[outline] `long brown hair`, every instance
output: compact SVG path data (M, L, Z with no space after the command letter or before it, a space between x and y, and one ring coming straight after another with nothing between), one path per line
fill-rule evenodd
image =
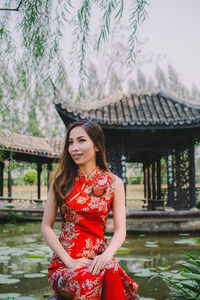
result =
M73 122L68 125L66 137L62 153L60 160L59 165L53 177L54 182L53 184L53 188L57 205L60 206L63 204L66 197L71 191L73 187L78 167L73 160L70 155L68 151L69 143L69 136L72 129L79 126L83 127L86 132L93 142L99 151L96 152L96 164L101 170L108 171L108 168L106 163L105 148L105 144L103 131L97 123L89 121L88 122L82 121L77 122Z

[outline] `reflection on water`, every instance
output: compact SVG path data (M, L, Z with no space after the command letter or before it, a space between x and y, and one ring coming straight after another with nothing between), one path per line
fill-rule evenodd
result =
M0 299L26 299L21 296L30 296L26 300L39 299L43 299L53 292L47 281L47 271L48 263L53 253L41 237L39 223L27 223L14 225L9 224L5 225L0 225ZM168 293L168 289L161 278L154 278L146 288L146 284L150 277L155 275L162 271L168 271L167 267L161 267L164 262L185 259L185 255L177 250L194 251L199 251L200 239L198 234L166 234L160 235L150 235L140 234L128 235L123 247L128 249L116 254L116 258L132 279L139 283L139 294L144 297L150 297L157 300L169 299ZM59 228L60 224L56 224L56 228Z

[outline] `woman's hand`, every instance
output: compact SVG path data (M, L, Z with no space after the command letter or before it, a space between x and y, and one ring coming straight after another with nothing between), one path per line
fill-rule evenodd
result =
M96 275L99 274L100 271L104 268L106 264L112 260L113 256L105 252L104 252L100 255L98 255L93 259L89 268L89 272L93 273L92 274L92 275Z
M83 257L75 259L71 258L69 262L66 264L67 268L72 269L76 269L81 268L85 266L90 264L91 263L91 259L85 258L86 257Z

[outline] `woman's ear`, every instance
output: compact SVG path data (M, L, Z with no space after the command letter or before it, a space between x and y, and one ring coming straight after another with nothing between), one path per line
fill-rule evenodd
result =
M95 151L98 152L99 152L99 150L95 145Z

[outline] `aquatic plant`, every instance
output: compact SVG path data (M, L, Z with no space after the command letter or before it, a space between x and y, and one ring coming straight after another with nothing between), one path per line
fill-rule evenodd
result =
M171 292L172 300L200 300L200 253L196 253L197 255L196 257L194 256L190 253L184 251L180 251L183 252L189 259L189 260L169 262L166 264L172 264L172 266L179 266L178 270L173 270L173 274L172 272L169 276L169 272L167 277L164 272L161 276L167 284L171 290Z

